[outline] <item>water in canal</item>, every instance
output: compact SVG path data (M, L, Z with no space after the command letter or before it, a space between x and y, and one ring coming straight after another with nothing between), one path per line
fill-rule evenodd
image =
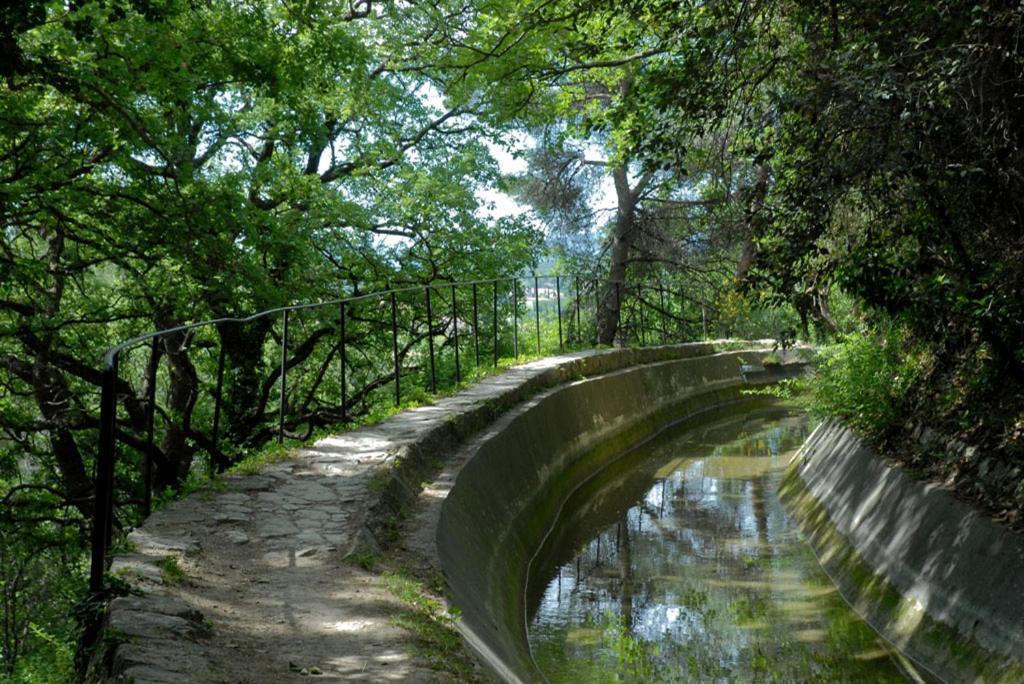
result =
M720 418L695 428L667 433L609 467L574 494L532 568L529 592L529 637L535 660L551 682L671 681L864 682L915 681L908 664L855 615L834 588L778 499L778 488L789 457L810 432L808 417L792 407L780 405Z

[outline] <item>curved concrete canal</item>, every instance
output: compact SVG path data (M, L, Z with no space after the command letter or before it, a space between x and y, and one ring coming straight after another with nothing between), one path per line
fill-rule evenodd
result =
M603 470L572 495L532 567L527 600L530 644L535 661L551 682L654 681L920 681L926 677L880 638L842 599L779 500L778 491L787 463L809 432L808 417L794 409L778 406L722 415L699 426L668 431Z

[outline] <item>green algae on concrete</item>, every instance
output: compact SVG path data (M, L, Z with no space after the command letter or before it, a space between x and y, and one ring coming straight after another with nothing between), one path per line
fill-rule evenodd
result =
M840 598L778 501L777 490L788 456L808 433L804 414L781 407L761 408L742 406L740 411L724 409L683 430L672 430L605 468L574 493L531 571L530 640L534 656L550 682L683 681L905 681L899 657Z
M1008 684L1024 681L1024 666L1017 658L985 648L972 637L929 615L918 601L905 596L866 561L862 553L841 534L823 503L812 494L800 475L800 463L795 459L787 471L780 490L781 499L799 524L820 562L846 601L869 623L924 670L941 680ZM1007 596L1005 600L1019 603L1023 599L1019 596Z
M740 394L740 389L749 386L743 376L743 364L758 362L764 350L748 350L666 361L620 370L570 383L544 392L503 416L470 444L470 456L443 504L437 529L437 551L455 604L463 611L460 629L485 666L506 681L539 681L543 679L531 658L527 644L525 622L526 567L572 490L608 462L670 422L698 415L718 405L751 399Z

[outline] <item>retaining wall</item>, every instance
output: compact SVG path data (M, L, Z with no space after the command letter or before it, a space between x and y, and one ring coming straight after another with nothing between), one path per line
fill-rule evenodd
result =
M937 484L918 481L880 459L849 429L832 420L819 426L811 435L789 469L782 491L783 500L798 519L822 564L848 602L879 631L919 665L944 681L1024 682L1024 538L987 519Z

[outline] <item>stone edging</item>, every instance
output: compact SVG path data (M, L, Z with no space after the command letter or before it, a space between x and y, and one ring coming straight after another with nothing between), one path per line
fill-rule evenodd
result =
M939 485L918 481L878 458L850 429L835 421L826 421L813 432L791 465L781 492L784 503L795 514L821 562L849 603L879 632L936 677L948 681L1024 682L1024 538L978 514Z

